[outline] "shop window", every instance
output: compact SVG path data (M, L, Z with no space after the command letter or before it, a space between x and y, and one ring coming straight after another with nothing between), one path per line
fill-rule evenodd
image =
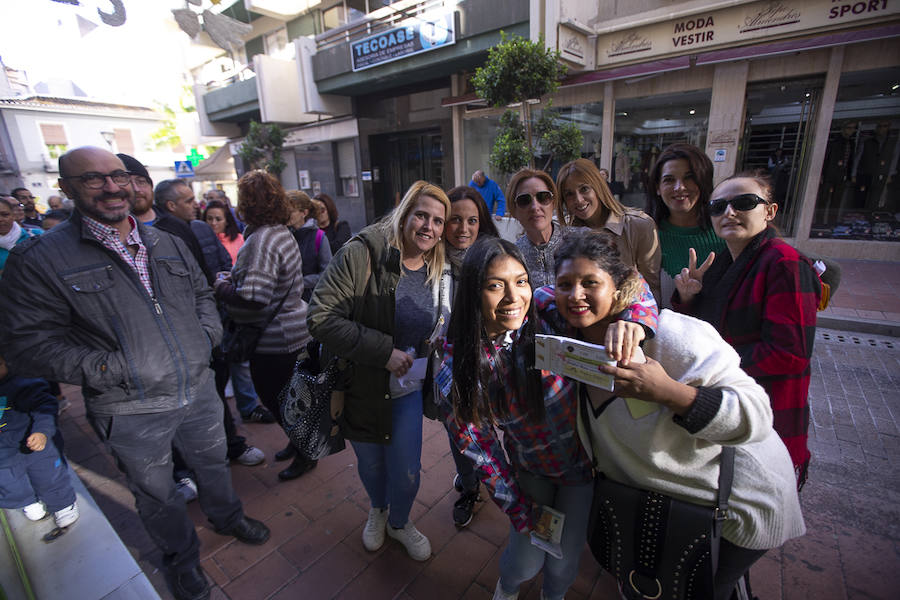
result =
M900 201L897 177L898 159L900 155L900 68L887 69L843 74L840 82L823 165L810 237L822 238L900 241Z
M355 197L359 195L359 182L356 161L355 145L353 140L345 140L337 143L338 167L342 195Z
M471 175L477 170L482 170L492 179L505 189L505 180L502 174L494 170L489 161L491 151L499 128L500 116L482 116L465 120L463 125L464 133L465 169L464 176L465 180L456 183L460 185L467 185L471 179Z
M559 125L565 125L569 123L575 124L582 133L583 141L579 157L592 159L596 164L600 165L600 151L601 145L603 106L601 101L558 108L554 107L547 109L555 115ZM537 147L536 167L543 169L550 173L554 178L563 163L558 157L553 157L541 146L540 141L536 139L535 143ZM543 114L543 110L535 112L535 123Z
M68 145L67 138L63 124L54 124L42 123L39 126L47 154L50 160L55 160L67 151Z
M645 207L649 173L662 149L673 143L689 143L705 150L711 94L711 90L698 90L669 95L618 99L615 106L615 125L613 159L610 180L611 191L626 205L641 208Z
M784 236L794 235L800 204L797 199L802 197L802 186L805 179L805 165L812 143L811 127L823 81L805 79L754 83L747 86L747 90L744 129L736 171L755 171L768 174L772 180L774 201L779 205L775 222Z

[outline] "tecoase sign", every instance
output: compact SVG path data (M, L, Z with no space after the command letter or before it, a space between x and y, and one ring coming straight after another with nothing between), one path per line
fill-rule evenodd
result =
M358 71L455 43L454 20L452 12L447 14L420 17L406 22L403 26L386 31L351 44L351 63L353 71Z

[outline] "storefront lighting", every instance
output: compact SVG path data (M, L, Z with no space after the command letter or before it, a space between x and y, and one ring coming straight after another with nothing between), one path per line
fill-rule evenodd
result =
M891 86L892 91L896 91L899 87L900 89L900 83L896 83Z
M696 112L696 110L694 109L690 109L689 112L690 115L694 115Z
M621 112L617 113L617 116L622 116L627 117L628 115L628 113L626 112Z
M811 94L810 92L806 92L805 95L806 98L808 98L812 95Z

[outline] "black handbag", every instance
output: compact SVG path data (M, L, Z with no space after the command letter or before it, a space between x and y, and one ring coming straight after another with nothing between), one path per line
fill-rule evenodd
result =
M713 580L717 567L722 524L727 517L727 510L734 472L734 447L722 447L717 504L711 507L680 500L664 494L619 483L598 472L595 478L593 499L588 530L588 544L597 562L618 580L623 597L631 599L642 599L705 600L713 596ZM581 405L585 417L586 394L582 394ZM585 418L586 431L590 431Z
M349 361L329 354L323 344L311 339L295 365L291 379L281 391L278 398L283 428L300 455L310 461L325 457L345 449L345 442L338 423L343 413L344 397L343 387L350 367ZM352 320L359 321L363 310L365 293L371 273L370 259L367 251L366 274L361 285L357 284Z
M240 323L236 321L227 313L223 320L223 336L221 344L222 355L227 362L234 363L242 363L248 360L254 354L263 333L281 309L285 301L292 291L296 278L296 274L288 291L274 310L263 323Z
M345 442L337 423L343 411L343 391L339 389L347 362L335 356L326 360L324 366L320 368L322 346L314 340L309 343L306 356L297 362L291 380L282 390L279 397L283 428L300 455L310 461L325 457L345 449Z

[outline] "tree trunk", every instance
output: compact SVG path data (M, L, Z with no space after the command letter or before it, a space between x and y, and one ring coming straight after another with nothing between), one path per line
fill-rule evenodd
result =
M534 156L532 140L532 134L531 111L527 98L521 102L521 117L526 133L526 139L529 151L529 161L528 165L532 170L534 167Z

